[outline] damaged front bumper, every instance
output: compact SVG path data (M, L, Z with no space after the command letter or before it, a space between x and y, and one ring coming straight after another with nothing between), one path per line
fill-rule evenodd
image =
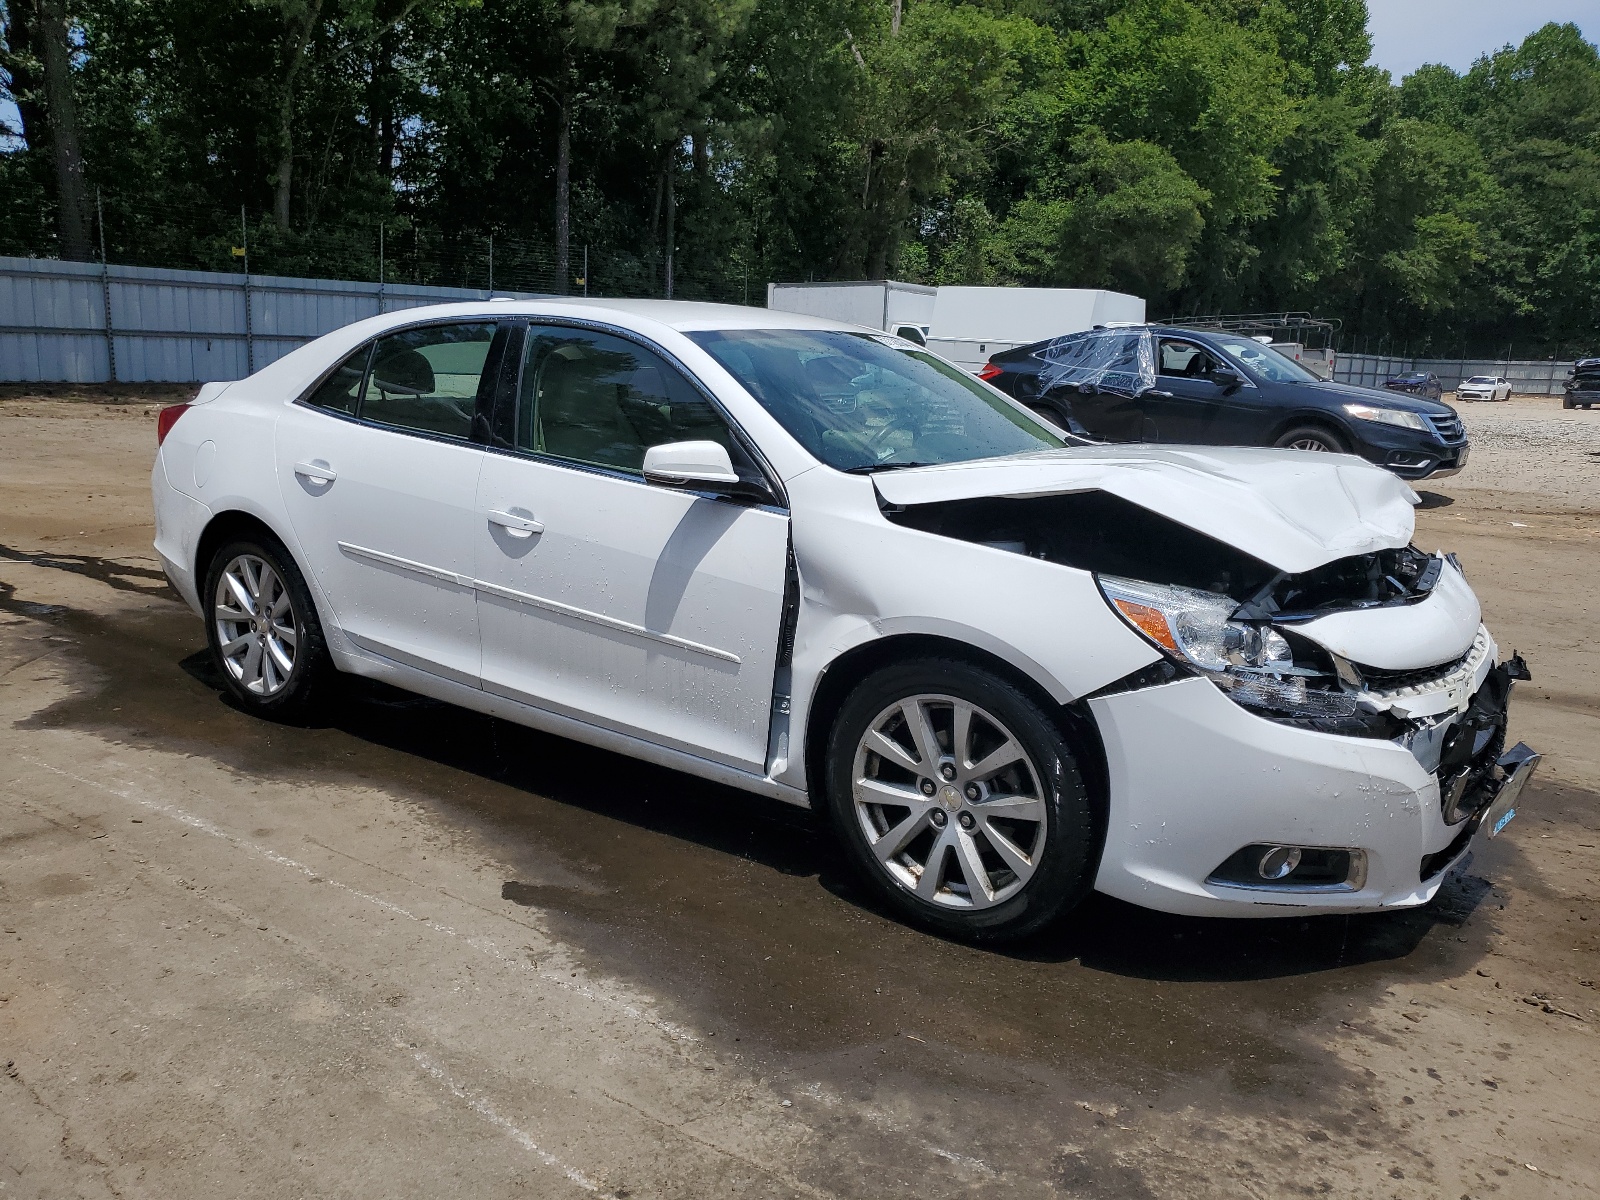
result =
M1407 686L1368 700L1391 709L1405 731L1395 738L1348 736L1276 721L1249 711L1203 677L1097 696L1088 702L1106 747L1109 787L1107 839L1095 887L1104 893L1157 910L1199 916L1257 916L1301 912L1358 912L1422 905L1434 897L1448 869L1467 854L1480 829L1493 837L1510 819L1539 756L1523 745L1503 753L1507 703L1513 678L1526 677L1518 659L1497 665L1492 641L1485 632L1464 661L1428 686Z

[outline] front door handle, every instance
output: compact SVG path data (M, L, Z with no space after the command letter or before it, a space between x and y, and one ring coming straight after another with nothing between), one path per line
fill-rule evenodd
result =
M531 517L499 510L491 510L486 517L491 524L504 528L512 537L527 538L543 532L545 528L544 524Z
M330 483L336 480L338 473L325 463L320 461L300 462L295 464L293 469L295 474L306 478L314 483Z

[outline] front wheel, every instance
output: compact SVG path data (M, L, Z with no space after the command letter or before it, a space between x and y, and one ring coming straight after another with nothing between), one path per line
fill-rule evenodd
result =
M959 660L925 659L885 667L866 678L844 703L830 737L826 767L829 807L849 855L867 884L905 919L947 935L970 940L1010 940L1038 931L1072 909L1089 892L1100 852L1100 833L1077 760L1056 722L1020 689L993 674Z
M1349 453L1341 438L1321 426L1303 426L1289 430L1274 443L1276 447L1314 452L1335 453Z
M247 711L273 720L298 721L313 715L335 672L305 580L284 547L274 539L263 537L234 540L220 548L209 565L202 597L207 605L207 632L212 658L230 695Z

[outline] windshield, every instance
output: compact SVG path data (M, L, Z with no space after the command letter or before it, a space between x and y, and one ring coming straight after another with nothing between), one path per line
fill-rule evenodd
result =
M837 470L863 472L902 466L956 462L1063 447L1064 441L985 385L929 353L898 339L839 331L785 330L698 331L687 334L737 379L775 419L815 457Z
M1266 344L1247 339L1220 338L1218 343L1229 357L1247 368L1259 378L1271 382L1321 382L1320 378Z
M1490 377L1477 376L1469 378L1466 382L1469 384L1492 384L1496 381Z

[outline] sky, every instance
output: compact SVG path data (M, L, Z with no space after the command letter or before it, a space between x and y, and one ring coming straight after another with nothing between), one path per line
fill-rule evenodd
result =
M1600 0L1374 0L1368 0L1374 45L1372 62L1390 71L1396 81L1425 63L1443 63L1462 72L1480 55L1510 43L1519 43L1525 36L1549 21L1576 22L1590 41L1600 38ZM0 125L17 127L17 112L9 100L0 100ZM8 149L4 135L0 132L0 150Z
M1590 42L1600 36L1600 2L1593 0L1372 0L1368 0L1374 48L1371 62L1390 71L1396 81L1425 63L1442 63L1462 72L1479 56L1509 43L1518 44L1530 33L1551 21L1576 23Z

